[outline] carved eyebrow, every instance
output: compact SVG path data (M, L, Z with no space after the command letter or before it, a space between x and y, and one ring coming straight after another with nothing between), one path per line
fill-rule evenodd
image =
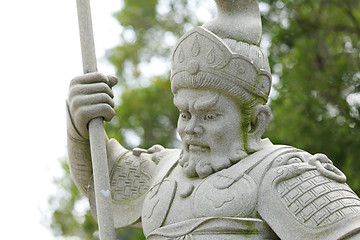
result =
M178 95L175 95L174 98L173 102L175 106L179 109L187 109L188 107L187 101L184 99L179 99Z
M194 109L199 110L204 110L214 106L217 102L220 96L220 94L219 93L215 93L215 96L213 98L209 99L201 98L196 101L194 105Z

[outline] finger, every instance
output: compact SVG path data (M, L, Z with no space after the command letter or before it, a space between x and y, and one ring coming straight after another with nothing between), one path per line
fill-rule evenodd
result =
M162 151L162 150L165 148L160 145L155 145L153 146L148 149L148 153L153 153Z
M79 84L89 84L102 82L108 84L108 79L104 74L97 72L93 72L95 73L89 73L76 77L70 82L70 86L76 85Z
M70 88L69 95L69 99L71 99L76 96L79 95L89 95L97 93L105 93L111 97L112 99L114 96L113 92L111 89L106 83L100 82L102 83L96 83L84 85L75 85Z
M112 75L109 75L107 76L108 80L108 84L110 88L111 88L117 84L118 82L118 78L116 76Z
M83 137L87 138L89 134L88 131L88 125L91 120L98 117L102 117L104 120L109 121L112 119L115 114L115 112L109 105L105 104L99 104L97 105L91 109L89 109L85 107L80 108L79 110L74 116L76 128L78 129L80 133Z
M99 103L101 104L92 105L91 108L83 107L79 108L78 114L77 115L82 121L82 125L85 126L89 123L88 122L95 118L100 117L104 118L104 120L109 121L114 117L115 113L114 109L107 104L105 104Z
M84 107L90 108L93 106L91 105L102 104L106 104L110 106L112 108L114 108L115 105L113 100L111 97L104 93L95 93L97 94L85 95L77 96L73 98L70 102L70 109L72 112L77 111L77 109Z

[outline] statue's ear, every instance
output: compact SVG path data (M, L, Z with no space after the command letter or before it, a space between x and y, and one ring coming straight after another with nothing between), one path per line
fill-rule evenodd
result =
M247 137L248 137L247 142L247 151L250 152L255 152L261 149L261 143L260 145L261 138L265 131L272 117L272 115L270 107L266 105L258 105L253 112L251 118L251 126L248 132Z

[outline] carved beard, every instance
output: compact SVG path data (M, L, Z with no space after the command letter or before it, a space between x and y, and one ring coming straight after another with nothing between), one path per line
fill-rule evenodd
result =
M247 153L239 148L237 144L237 147L233 147L230 153L225 154L223 153L217 153L209 151L194 152L190 152L186 149L183 150L180 156L179 164L183 167L184 172L190 177L196 177L205 178L213 173L229 167L236 163L242 159L247 156Z

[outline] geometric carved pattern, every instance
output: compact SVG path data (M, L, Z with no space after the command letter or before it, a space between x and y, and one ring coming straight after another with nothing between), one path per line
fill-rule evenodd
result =
M312 170L303 173L296 177L284 181L278 184L277 189L282 201L300 222L311 227L327 226L360 211L360 199L351 189L348 185L337 182L324 176L316 170Z
M110 183L113 202L116 203L126 202L130 200L136 199L145 193L150 187L150 183L151 175L147 173L146 160L140 163L139 158L132 156L121 160L116 166L112 174Z

